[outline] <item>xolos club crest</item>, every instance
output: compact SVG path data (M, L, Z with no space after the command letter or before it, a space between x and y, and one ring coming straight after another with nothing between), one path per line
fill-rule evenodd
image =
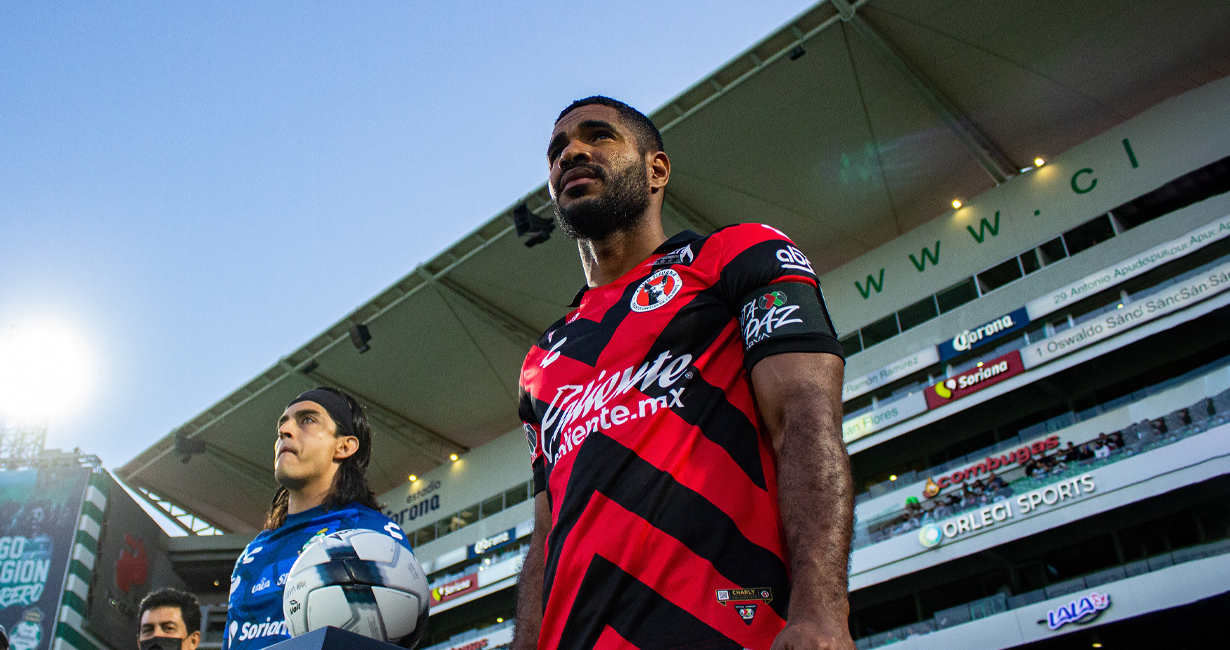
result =
M662 269L652 274L638 286L633 295L630 306L634 312L647 312L658 308L668 303L677 295L683 284L682 280L678 273L672 269Z

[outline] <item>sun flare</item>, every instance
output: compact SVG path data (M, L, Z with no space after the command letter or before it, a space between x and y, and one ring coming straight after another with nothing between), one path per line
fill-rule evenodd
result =
M91 378L91 364L87 348L79 334L59 323L43 321L39 322L25 322L0 331L0 414L7 419L25 420L60 419L69 415L81 405L88 391Z

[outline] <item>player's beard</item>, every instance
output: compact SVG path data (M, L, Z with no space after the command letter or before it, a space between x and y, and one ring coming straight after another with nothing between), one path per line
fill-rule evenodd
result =
M650 203L650 191L647 174L643 161L637 160L613 174L608 174L598 166L584 163L576 165L590 170L605 186L601 195L573 201L566 209L561 210L557 198L552 201L558 225L569 238L601 241L618 232L628 232L636 228L644 219Z

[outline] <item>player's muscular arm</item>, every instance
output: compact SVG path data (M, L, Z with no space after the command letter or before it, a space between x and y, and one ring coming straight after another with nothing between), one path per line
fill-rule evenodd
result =
M531 539L530 546L518 580L518 594L516 628L511 650L532 650L537 647L543 612L542 599L546 541L551 529L551 514L546 492L539 492L535 498L535 524Z
M853 518L853 491L847 451L841 437L841 392L844 362L835 355L820 353L786 353L768 357L756 364L751 375L758 407L767 426L778 460L779 504L791 560L792 586L787 625L775 640L772 650L854 649L848 628L848 561Z

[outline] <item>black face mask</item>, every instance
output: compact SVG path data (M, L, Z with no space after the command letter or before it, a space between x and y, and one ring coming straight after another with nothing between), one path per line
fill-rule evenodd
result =
M182 646L183 638L160 637L153 637L139 642L139 650L181 650Z

